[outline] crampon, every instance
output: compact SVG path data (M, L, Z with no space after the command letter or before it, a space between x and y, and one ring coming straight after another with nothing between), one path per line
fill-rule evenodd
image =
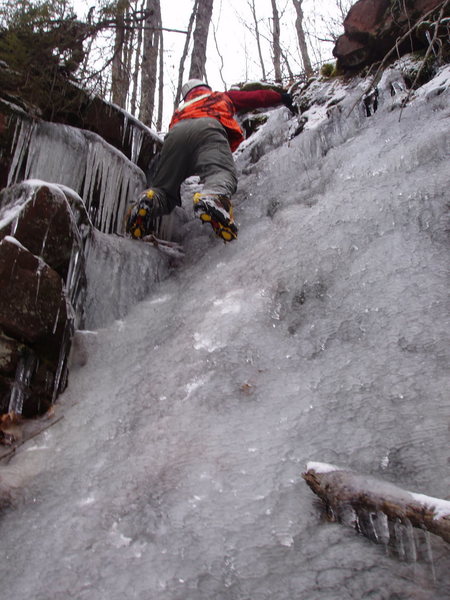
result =
M210 223L215 234L226 242L229 242L237 238L238 230L233 218L233 212L230 200L226 197L218 194L208 194L196 193L193 200L194 204L194 214L204 223Z

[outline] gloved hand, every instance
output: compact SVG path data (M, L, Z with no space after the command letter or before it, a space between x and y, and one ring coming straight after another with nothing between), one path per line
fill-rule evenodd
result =
M299 114L299 110L297 105L293 103L293 99L292 95L286 92L282 92L281 95L282 102L292 113L297 115Z

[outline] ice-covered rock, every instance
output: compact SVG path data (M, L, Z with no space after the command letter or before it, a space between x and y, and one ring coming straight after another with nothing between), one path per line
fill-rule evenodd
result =
M39 79L39 74L30 70L22 75L11 70L4 62L0 67L0 148L2 144L2 121L10 115L17 113L55 123L68 124L78 129L93 132L115 148L144 171L148 170L163 141L156 133L123 109L100 98L57 74L52 91L51 103L48 94L35 94L36 90L43 84ZM24 85L24 75L29 85ZM2 162L7 157L1 156Z
M67 356L73 331L73 310L65 295L62 278L41 259L30 252L14 238L6 235L0 243L0 285L2 292L0 300L0 312L1 352L3 359L1 365L1 373L3 382L1 412L12 412L29 416L47 411L63 384L66 371Z

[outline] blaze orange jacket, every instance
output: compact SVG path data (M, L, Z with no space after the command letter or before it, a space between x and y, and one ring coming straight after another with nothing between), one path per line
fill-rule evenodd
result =
M243 131L234 117L239 110L252 110L256 108L273 106L282 103L281 93L271 90L244 91L232 90L225 92L213 92L208 88L200 87L194 89L188 94L187 98L174 113L170 122L169 129L181 120L205 117L212 117L219 121L224 127L227 133L231 150L234 151L244 139Z

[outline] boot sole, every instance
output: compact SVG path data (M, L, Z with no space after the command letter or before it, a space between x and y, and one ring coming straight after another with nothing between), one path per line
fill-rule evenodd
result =
M194 212L203 223L209 223L212 227L215 234L226 242L229 242L237 238L238 230L233 220L228 220L224 222L225 218L222 212L213 206L205 202L201 199L194 199Z
M145 225L145 220L147 216L149 211L145 208L139 208L134 222L132 225L127 228L129 232L134 239L140 239L150 232L146 232L144 225Z
M201 213L199 219L204 223L209 223L213 228L215 234L226 242L232 241L232 240L237 238L237 228L233 225L233 229L230 227L226 227L220 223L212 219L210 215L206 213Z

